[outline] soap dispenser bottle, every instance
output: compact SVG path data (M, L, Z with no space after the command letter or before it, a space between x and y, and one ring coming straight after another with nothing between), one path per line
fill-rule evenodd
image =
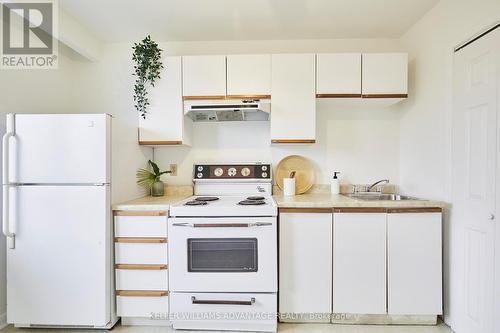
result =
M338 176L336 175L341 173L337 171L333 173L335 174L334 175L333 178L331 182L331 194L339 194L340 192L340 186Z

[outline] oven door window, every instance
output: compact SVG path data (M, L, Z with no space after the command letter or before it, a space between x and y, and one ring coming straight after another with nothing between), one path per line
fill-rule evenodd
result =
M193 238L187 240L188 252L188 272L257 272L258 268L257 257L258 259L257 238Z

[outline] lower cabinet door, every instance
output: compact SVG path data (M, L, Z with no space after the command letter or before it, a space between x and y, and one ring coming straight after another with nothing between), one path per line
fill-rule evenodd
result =
M148 291L150 292L132 291L117 291L117 315L121 317L131 317L154 318L168 318L169 308L168 292L156 292Z
M359 213L334 213L333 268L333 313L338 314L342 313L351 314L386 314L386 213L366 212Z
M280 213L279 222L279 303L280 321L288 322L328 322L332 309L331 299L332 285L332 211L323 213Z
M174 293L171 294L171 313L173 328L178 329L207 330L261 331L276 332L277 328L277 321L276 317L277 305L277 295L274 293Z
M441 212L428 212L426 213L389 213L387 225L388 243L388 313L395 315L437 315L442 314L442 235L441 231L442 221Z

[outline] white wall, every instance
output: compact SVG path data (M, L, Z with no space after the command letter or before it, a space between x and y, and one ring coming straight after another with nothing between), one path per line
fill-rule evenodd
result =
M402 46L410 52L410 98L401 105L400 140L400 184L403 191L418 196L439 199L451 202L451 138L453 47L470 37L477 32L496 21L500 21L500 1L496 0L473 1L469 0L442 0L432 9L401 38ZM460 229L456 221L447 219L444 226L444 252L445 320L457 330L460 319L460 296L463 288L456 280L462 273L459 269L462 258L461 244L455 243Z
M317 103L317 143L313 145L297 146L270 146L269 131L269 123L226 123L214 124L194 123L193 148L175 147L155 148L155 160L165 169L172 163L178 163L178 177L164 177L168 185L191 184L193 162L249 162L258 161L271 162L276 165L283 157L292 154L298 154L308 157L314 164L318 183L328 183L334 171L342 171L341 180L348 183L369 183L382 178L388 178L397 184L399 180L399 118L397 107L387 108L370 107L362 109L339 107L334 106L325 99ZM159 44L168 55L214 54L314 52L393 52L403 50L397 40L383 39L356 39L340 40L302 40L207 42L171 42ZM128 53L129 44L123 47Z

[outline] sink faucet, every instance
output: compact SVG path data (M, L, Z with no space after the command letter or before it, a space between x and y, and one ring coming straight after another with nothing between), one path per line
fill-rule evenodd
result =
M384 179L380 180L367 187L366 191L369 192L377 185L382 184L380 183L384 183L388 184L389 183L389 179Z

